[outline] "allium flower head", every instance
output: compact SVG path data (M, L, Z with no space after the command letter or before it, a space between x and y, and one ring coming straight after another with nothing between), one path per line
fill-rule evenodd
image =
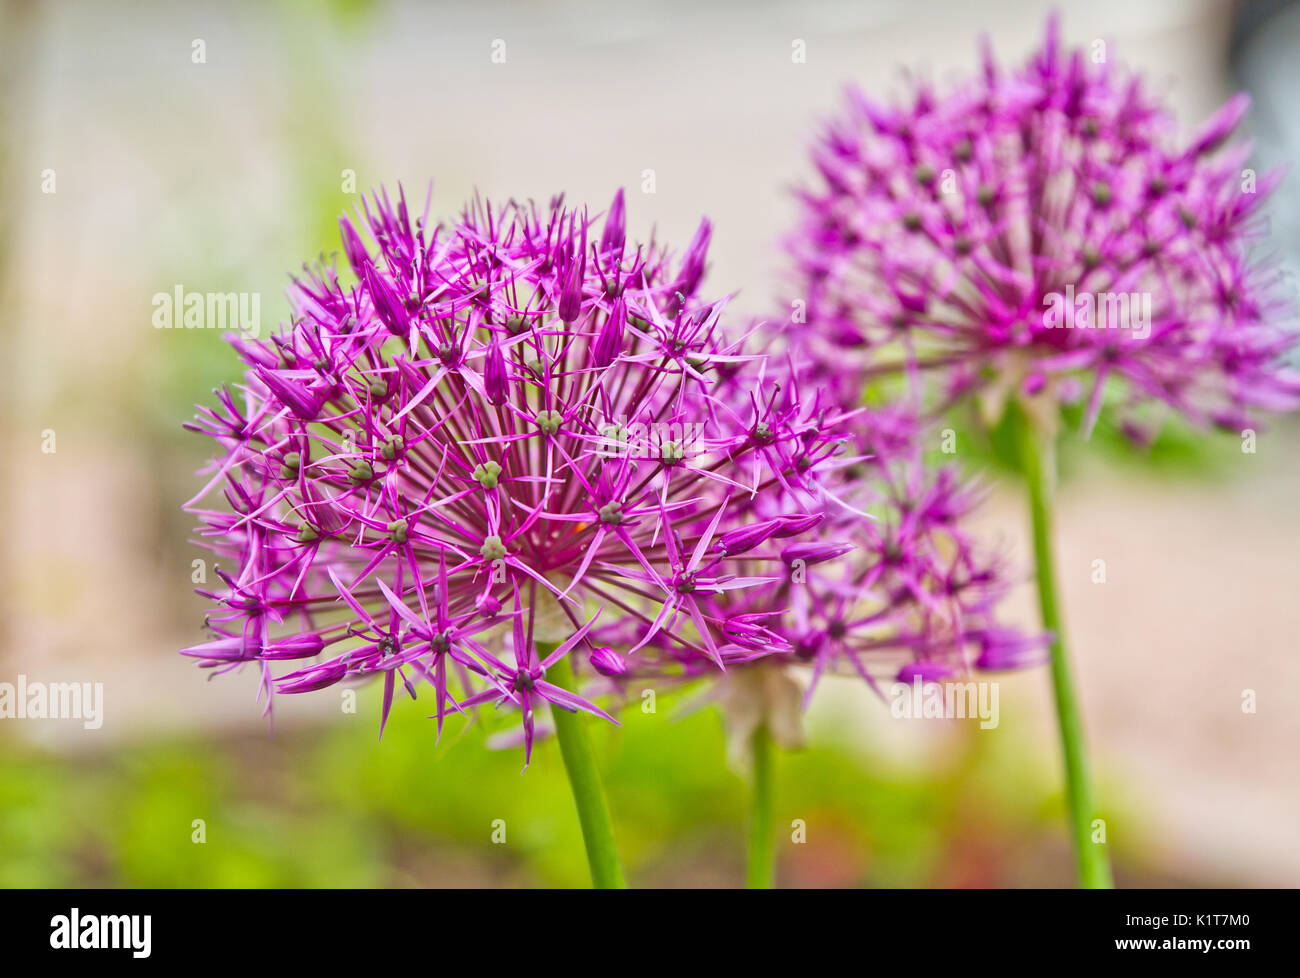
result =
M411 218L404 196L367 200L361 225L340 221L347 268L311 267L291 290L292 322L269 342L235 341L248 373L190 425L219 443L209 482L188 507L201 518L201 535L224 562L208 623L217 637L184 653L222 671L253 662L261 671L263 694L300 693L367 677L382 677L384 721L398 689L431 688L439 731L448 713L487 703L518 709L529 750L540 706L607 715L592 702L547 680L547 669L567 655L586 676L619 677L646 647L668 645L678 657L714 668L788 648L777 635L739 635L714 596L763 584L770 574L750 573L721 541L737 540L756 509L788 510L818 495L811 474L835 437L792 412L773 414L768 382L719 328L724 303L697 298L710 231L706 221L680 262L656 245L628 245L621 191L599 230L583 210L511 202L499 208L477 202L449 227ZM817 520L782 524L788 543L812 538ZM625 642L595 641L615 621ZM226 503L216 508L200 500L219 487ZM293 660L291 672L274 674L277 660Z
M914 421L904 409L835 411L819 397L806 402L800 397L802 371L789 360L767 360L777 377L765 415L778 418L804 415L815 408L834 418L835 440L816 469L818 492L796 511L787 509L798 494L773 494L755 501L750 522L719 535L714 549L733 557L740 572L761 584L707 597L710 616L726 621L733 643L766 650L774 641L789 645L789 654L755 656L753 662L722 675L660 642L658 653L611 681L616 686L633 677L708 681L708 696L720 700L730 725L733 749L743 754L748 733L764 722L778 739L793 747L799 736L798 710L808 704L824 676L835 674L857 677L884 699L883 683L944 680L981 672L1036 666L1045 660L1046 636L1023 634L998 622L997 609L1011 582L1002 561L977 543L966 524L979 496L952 468L930 468L921 463Z
M1160 401L1192 419L1237 429L1256 410L1287 410L1300 403L1300 381L1279 363L1295 336L1280 326L1276 274L1251 262L1250 246L1260 227L1259 209L1280 174L1256 175L1245 166L1250 146L1229 141L1249 104L1245 95L1234 97L1189 138L1178 140L1165 107L1135 75L1060 46L1053 18L1043 45L1020 71L1005 71L985 49L982 73L944 96L922 83L904 104L882 105L855 91L843 116L829 126L813 153L821 183L801 193L802 218L789 244L799 270L795 290L807 303L807 324L791 326L790 340L823 362L826 380L854 399L870 375L906 368L934 379L934 410L975 389L995 408L1009 393L1055 404L1075 396L1087 399L1085 428L1091 429L1109 386L1131 406Z
M744 606L756 626L760 622L791 644L792 655L762 659L755 667L802 665L808 666L807 702L824 674L841 673L859 677L881 696L880 681L938 680L982 670L1000 670L1035 665L1043 661L1045 642L1040 636L1024 636L997 623L997 606L1011 584L1000 558L977 543L966 524L979 498L973 486L963 483L955 469L924 467L914 449L888 457L859 453L837 473L846 491L841 495L863 508L827 507L819 541L772 540L764 556L783 565L787 571L754 591L717 597L717 603ZM859 432L873 425L869 415L858 418Z

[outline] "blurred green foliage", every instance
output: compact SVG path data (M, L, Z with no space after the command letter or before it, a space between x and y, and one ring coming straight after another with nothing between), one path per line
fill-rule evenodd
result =
M380 741L369 690L360 713L325 728L242 736L219 742L186 741L115 748L103 757L77 759L0 747L0 886L256 887L489 886L585 886L587 878L580 834L558 753L549 740L537 746L530 769L521 777L522 749L486 750L486 730L453 716L439 745L420 705L401 704ZM1068 881L1069 864L1057 820L1059 802L1026 772L1014 732L972 733L938 766L877 767L856 744L819 735L809 749L781 755L778 765L778 826L802 819L808 828L805 846L782 841L780 873L785 885L995 885L1027 881L1054 885ZM626 710L622 729L593 724L622 852L633 886L733 886L741 880L746 782L727 768L721 720L711 709L676 720L670 697L661 697L656 715ZM194 843L195 819L202 819L206 842ZM503 822L506 843L493 844L492 834Z

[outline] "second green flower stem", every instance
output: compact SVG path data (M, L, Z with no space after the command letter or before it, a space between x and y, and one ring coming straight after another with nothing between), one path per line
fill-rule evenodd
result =
M765 725L760 725L753 734L751 739L753 768L746 885L749 889L769 889L774 886L775 873L774 770L775 745Z
M1027 484L1030 508L1038 598L1043 627L1054 635L1050 650L1051 675L1065 766L1068 814L1077 860L1080 883L1083 888L1109 888L1113 885L1105 843L1093 841L1094 800L1088 771L1087 748L1080 705L1066 648L1052 542L1053 529L1052 502L1056 474L1054 440L1038 430L1030 419L1022 414L1015 419L1021 468Z

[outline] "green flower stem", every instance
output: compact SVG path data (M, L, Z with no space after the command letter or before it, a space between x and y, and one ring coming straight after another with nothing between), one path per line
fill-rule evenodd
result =
M751 889L770 889L774 886L775 872L774 773L775 745L765 725L760 725L752 735L752 760L753 764L746 886Z
M578 814L594 887L602 889L624 889L626 885L618 852L615 844L610 813L595 760L586 724L590 722L590 717L553 707L552 712L559 744ZM575 679L567 657L563 657L546 670L546 681L575 693ZM539 656L544 657L551 651L539 643Z
M1081 710L1066 649L1052 544L1052 499L1056 475L1054 440L1039 432L1032 420L1021 414L1016 420L1021 467L1027 483L1031 517L1038 597L1043 627L1054 635L1051 647L1051 674L1065 765L1068 813L1076 853L1080 884L1083 888L1110 888L1113 884L1105 844L1092 842L1092 822L1096 812L1088 770L1087 751Z

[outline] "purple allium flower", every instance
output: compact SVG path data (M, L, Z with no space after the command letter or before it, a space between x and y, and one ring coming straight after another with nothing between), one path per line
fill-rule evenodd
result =
M811 697L821 676L831 671L857 675L879 693L878 681L909 677L918 670L952 677L980 669L1002 669L1036 665L1045 660L1045 640L998 625L995 611L1009 584L1002 562L979 546L964 525L978 497L951 468L927 469L912 457L890 459L857 461L845 470L844 478L865 487L860 495L874 495L866 516L845 510L832 514L823 527L827 540L783 546L777 556L790 571L752 596L755 609L783 609L764 618L769 627L792 645L793 656L760 660L756 668L789 661L807 664L811 674L806 696Z
M1276 272L1251 262L1250 247L1260 228L1259 208L1281 175L1245 169L1250 146L1228 142L1249 104L1244 94L1232 99L1189 139L1177 141L1168 112L1135 75L1060 46L1053 17L1044 44L1020 71L1006 71L985 50L982 72L944 96L922 83L905 104L881 105L854 90L844 115L828 127L812 154L821 183L800 193L802 217L788 244L799 269L795 293L807 302L806 321L789 326L790 342L823 363L825 379L854 404L868 378L901 369L934 379L929 408L937 411L966 393L979 392L995 416L1007 396L1036 397L1053 411L1062 400L1086 398L1085 430L1091 430L1112 380L1127 405L1160 401L1194 420L1238 430L1256 410L1282 411L1300 404L1300 378L1280 363L1296 335L1281 325Z
M218 604L207 618L216 638L183 651L220 672L256 662L269 711L272 694L314 691L345 680L383 678L383 729L397 688L432 687L439 730L447 713L489 703L518 709L528 752L542 704L607 716L595 703L546 681L547 669L568 654L586 675L619 676L631 670L640 649L670 647L677 660L717 667L789 648L776 633L737 629L716 596L765 584L781 572L775 565L755 571L724 547L757 511L792 512L822 496L813 474L834 450L833 417L808 418L796 405L775 409L775 388L719 327L723 304L696 297L710 232L706 221L679 264L657 245L627 246L621 192L598 236L584 211L511 203L499 208L477 202L449 227L411 219L404 196L367 200L361 230L340 222L349 278L329 266L311 268L291 289L292 324L268 342L236 341L249 372L188 427L213 437L221 448L208 483L187 507L201 519L201 536L228 566L217 571L223 587L200 592ZM816 540L817 520L795 515L770 533L788 547ZM280 659L304 660L277 676L270 665ZM224 506L198 502L220 486ZM622 643L605 638L615 622Z
M660 643L613 684L635 677L707 679L742 734L762 720L762 711L788 708L791 675L806 673L805 706L825 674L856 675L883 697L880 682L907 681L914 675L939 678L1040 665L1046 658L1046 636L1023 634L998 622L997 609L1011 582L1000 558L980 547L966 525L979 496L951 467L934 469L923 466L914 436L916 427L903 410L837 412L818 397L809 404L800 400L802 370L775 359L764 363L781 375L762 415L776 419L834 417L835 437L816 467L816 492L771 494L748 507L749 519L716 536L715 551L731 556L739 572L764 583L710 596L705 604L738 648L751 648L758 654L734 659L741 666L722 676L697 659L678 655L669 643ZM786 678L757 681L745 678L749 671L780 671ZM768 717L775 728L791 732L799 726L792 717ZM786 655L767 652L776 642L789 646ZM601 635L608 645L618 641L617 628ZM798 471L796 459L784 468Z

